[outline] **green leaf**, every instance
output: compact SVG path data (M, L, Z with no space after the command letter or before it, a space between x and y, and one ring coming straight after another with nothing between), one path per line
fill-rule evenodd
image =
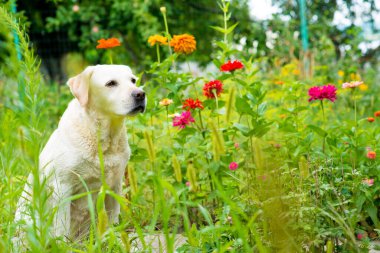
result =
M235 106L238 113L243 114L252 114L252 110L249 104L246 99L241 97L237 97L235 102Z
M235 123L233 126L244 135L247 136L248 136L249 132L249 128L248 127L244 125L239 123Z
M237 23L236 23L227 29L226 34L228 34L232 32L236 27L239 23L238 21Z
M223 28L221 27L215 26L211 26L209 27L224 34L226 34L227 31Z
M322 137L326 137L327 136L327 132L319 127L314 125L308 125L307 127L311 129L312 131L316 133Z
M379 227L379 221L377 215L377 208L372 204L369 206L367 206L366 211L374 223L377 228Z

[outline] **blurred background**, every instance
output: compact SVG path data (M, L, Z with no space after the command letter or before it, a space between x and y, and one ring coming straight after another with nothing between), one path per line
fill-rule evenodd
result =
M69 76L77 73L87 64L105 63L103 52L96 49L97 40L101 38L116 37L122 41L122 47L116 49L118 56L115 62L130 65L138 72L147 68L151 62L155 60L155 49L150 47L147 42L148 37L154 34L164 33L165 28L159 7L166 6L170 33L175 34L189 33L194 35L197 41L197 50L190 58L200 66L206 67L211 62L209 53L214 46L213 41L218 39L218 33L209 27L221 25L222 19L218 5L216 1L210 0L188 1L180 0L172 1L152 0L148 1L136 0L95 0L89 1L35 0L31 1L4 1L9 9L13 11L22 22L26 21L31 43L42 60L42 69L45 78L60 83L65 82ZM240 0L231 2L231 24L238 22L233 39L235 47L243 52L247 59L252 57L265 62L268 69L273 65L280 66L290 62L294 59L301 59L303 51L311 64L320 66L333 64L348 65L354 73L363 68L377 68L380 49L380 0L321 0L317 1L303 0ZM8 50L6 41L13 38L5 29L0 29L0 59L5 59L4 55L13 54L12 50ZM301 32L302 4L304 5L306 35Z

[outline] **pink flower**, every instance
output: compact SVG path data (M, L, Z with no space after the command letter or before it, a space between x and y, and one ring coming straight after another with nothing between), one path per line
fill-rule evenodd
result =
M234 147L237 149L239 149L240 146L239 143L234 143Z
M357 239L360 240L362 240L364 238L364 234L360 233L357 234Z
M347 82L342 84L342 88L346 89L347 88L355 88L361 85L362 84L364 83L361 81L350 81L352 82Z
M362 182L364 184L369 185L367 186L372 186L374 183L374 179L363 179Z
M75 4L75 6L74 4L72 8L73 12L78 12L80 8L79 5Z
M336 98L336 92L337 90L335 86L328 84L329 85L321 86L315 86L309 89L308 93L310 97L308 101L310 102L314 100L320 100L327 99L331 101L331 102L335 102Z
M194 118L192 116L190 111L183 111L181 115L177 116L176 115L173 119L173 126L177 126L181 129L185 128L188 125L193 122L195 122Z
M235 162L231 162L229 166L229 169L233 171L234 171L238 168L238 164Z
M190 182L188 180L186 183L187 188L188 187L190 187Z
M93 34L94 33L98 33L99 31L99 27L97 26L93 26L92 29Z

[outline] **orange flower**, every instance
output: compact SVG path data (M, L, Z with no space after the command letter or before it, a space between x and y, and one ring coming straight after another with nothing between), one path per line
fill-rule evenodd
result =
M367 158L372 159L372 160L376 158L376 152L374 151L368 151L367 156Z
M285 83L283 81L280 80L273 82L277 85L282 85Z
M368 117L367 120L367 121L371 123L375 121L376 120L372 117Z
M196 42L194 36L187 34L183 34L181 35L174 35L171 41L170 42L170 46L173 47L173 48L176 53L189 54L196 50Z
M95 47L98 49L106 49L116 47L121 45L120 41L116 38L112 38L108 39L101 39L97 41L98 43L99 44Z
M152 46L154 46L156 44L162 45L166 45L168 44L167 42L167 38L163 36L159 35L153 35L148 38L148 43Z
M380 117L380 111L376 111L374 114L375 117Z

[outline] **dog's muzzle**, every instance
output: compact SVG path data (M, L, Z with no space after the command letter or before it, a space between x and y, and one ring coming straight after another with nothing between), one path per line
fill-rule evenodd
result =
M135 101L135 107L127 114L130 115L134 115L138 113L142 113L145 112L146 104L146 98L145 93L143 90L137 89L139 90L134 90L131 94Z

